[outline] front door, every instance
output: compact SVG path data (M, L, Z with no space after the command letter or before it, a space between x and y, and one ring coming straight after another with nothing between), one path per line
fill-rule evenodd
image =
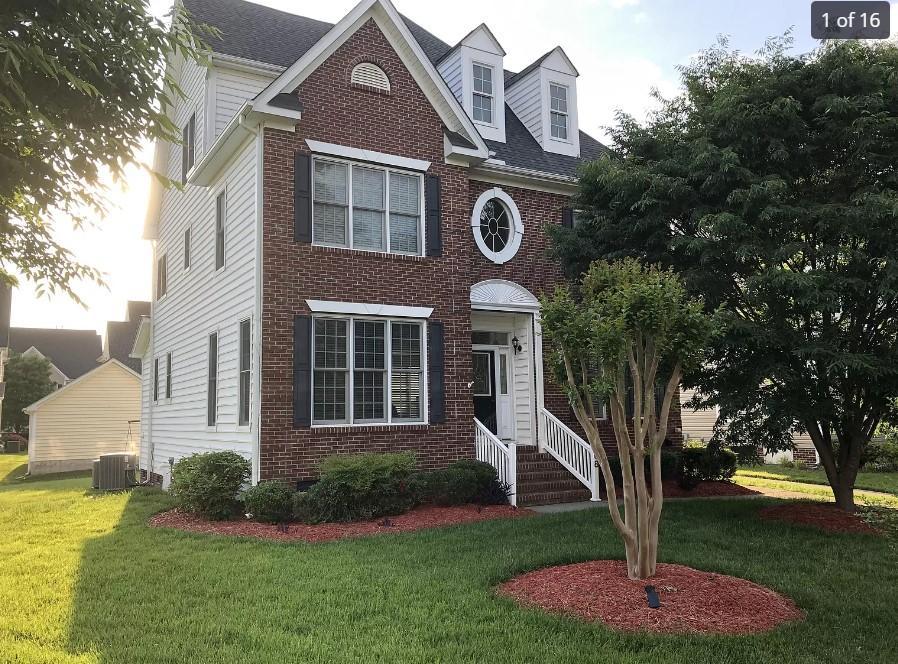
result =
M495 359L493 350L473 351L473 383L472 387L474 406L474 416L496 435L498 431L496 410Z

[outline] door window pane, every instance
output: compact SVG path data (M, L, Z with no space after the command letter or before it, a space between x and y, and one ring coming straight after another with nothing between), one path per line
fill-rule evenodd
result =
M490 367L490 353L475 352L473 355L473 392L475 396L491 396L492 392L491 386Z
M506 353L499 353L499 391L501 395L507 395L508 393L507 361L508 357Z

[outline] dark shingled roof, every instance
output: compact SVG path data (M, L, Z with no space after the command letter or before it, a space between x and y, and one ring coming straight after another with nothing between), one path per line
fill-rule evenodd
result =
M102 353L101 337L93 330L23 328L11 327L10 332L10 348L17 353L23 353L33 346L70 379L75 379L98 366L97 360Z
M150 303L142 301L127 301L126 321L108 321L106 331L106 349L110 358L118 360L139 374L141 373L141 363L140 359L131 358L130 355L142 317L150 316Z
M291 66L332 28L333 24L285 12L242 0L183 0L184 5L197 21L217 28L222 34L218 37L206 37L214 52L285 67ZM508 165L565 176L575 176L579 163L598 157L609 149L582 131L580 135L581 158L546 152L506 104L506 144L486 140L490 149ZM454 48L409 19L403 17L408 28L431 62L435 64ZM519 73L504 71L506 84L524 75L538 65L551 50Z

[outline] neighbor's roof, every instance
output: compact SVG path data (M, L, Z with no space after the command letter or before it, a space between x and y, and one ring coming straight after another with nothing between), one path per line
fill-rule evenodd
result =
M107 321L106 336L103 352L104 359L117 359L137 373L141 373L141 360L130 357L131 352L142 317L150 315L150 302L142 301L127 301L126 320L122 321Z
M79 377L79 378L68 383L39 400L22 409L26 413L31 414L46 403L70 392L72 388L89 378L92 374L107 371L114 367L124 371L129 375L133 376L139 383L141 376L117 360L112 359L108 361L98 365L93 369Z
M69 379L74 379L97 367L97 359L102 353L101 339L95 330L52 329L11 327L10 332L10 348L18 353L23 353L33 346L48 359Z
M266 7L242 0L183 0L184 6L198 22L211 26L220 31L220 36L206 38L214 52L287 68L298 60L332 28L333 24ZM490 149L496 153L496 157L510 166L566 176L576 176L579 164L608 152L608 148L584 132L580 131L581 158L546 152L506 104L506 143L486 141ZM454 48L407 18L402 18L426 55L434 65ZM554 48L528 66L528 70L538 65ZM505 71L505 81L515 80L518 74Z

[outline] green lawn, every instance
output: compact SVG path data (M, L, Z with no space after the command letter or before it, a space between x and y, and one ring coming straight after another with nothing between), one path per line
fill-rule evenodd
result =
M740 468L737 472L737 476L777 479L803 483L829 486L825 473L822 469L815 470L788 468L777 465L765 465L761 466ZM860 471L858 475L855 488L867 490L884 492L898 495L898 473L877 473Z
M808 613L806 621L762 636L722 637L623 635L597 626L523 609L494 595L493 586L516 573L558 563L621 557L621 547L605 511L588 511L480 524L319 545L279 544L194 535L147 528L146 518L171 504L167 495L150 489L102 496L91 493L84 479L0 483L0 662L275 662L561 662L744 663L894 662L898 646L893 590L898 586L898 552L890 539L859 535L826 535L811 529L759 521L754 514L767 500L682 501L664 507L661 560L745 577L788 594ZM22 459L0 456L1 480Z

